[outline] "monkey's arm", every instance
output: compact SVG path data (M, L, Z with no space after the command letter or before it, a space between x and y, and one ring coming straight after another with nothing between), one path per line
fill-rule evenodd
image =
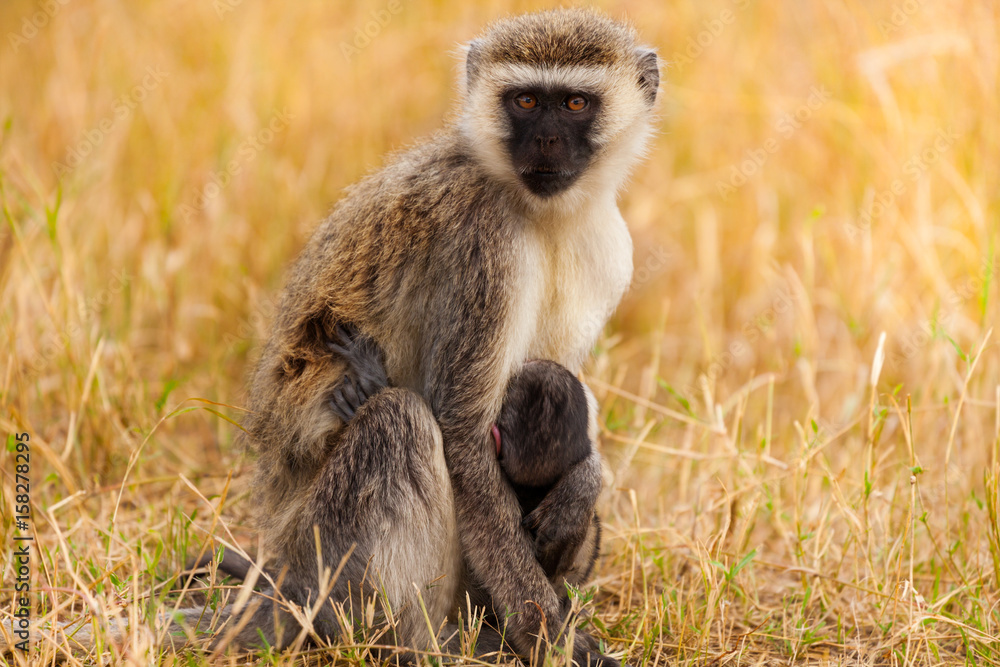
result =
M537 557L544 570L556 577L566 574L573 565L579 550L586 540L593 521L594 509L602 487L602 472L600 455L595 448L588 457L575 465L560 479L535 510L525 517L522 524L536 535L535 548Z
M497 460L490 428L500 409L509 374L508 346L511 335L505 315L508 306L492 285L503 283L493 276L463 276L437 296L443 301L432 311L447 314L447 320L435 322L424 338L425 360L424 390L441 429L446 459L452 482L461 546L467 565L492 598L499 612L507 611L507 640L524 657L534 650L543 622L550 642L563 643L563 617L558 596L537 559L529 533L521 524L521 508L513 491L504 478ZM572 657L580 664L615 666L618 662L597 653L597 644L587 633L577 630Z
M566 473L536 509L524 519L524 525L535 533L537 557L547 573L556 573L556 577L566 574L571 577L576 576L569 571L579 569L574 566L574 558L592 536L592 525L596 517L594 508L602 487L602 464L596 445L599 432L599 404L591 389L585 382L583 386L588 412L588 439L590 443L590 455Z

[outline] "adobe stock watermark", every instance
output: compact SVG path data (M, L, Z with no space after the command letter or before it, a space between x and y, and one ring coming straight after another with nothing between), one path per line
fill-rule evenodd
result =
M373 41L391 21L394 16L402 12L404 6L402 0L389 0L383 8L370 10L371 19L363 25L355 28L352 42L341 41L339 47L346 61L349 62Z
M664 271L668 263L675 255L672 250L662 245L656 245L648 253L637 268L634 268L630 289L635 290L647 284L655 277Z
M726 202L738 189L742 187L763 168L770 156L778 152L781 148L798 130L802 128L821 107L832 98L832 93L822 86L812 86L807 100L793 111L781 115L774 124L776 136L770 136L759 148L746 150L741 161L730 166L727 180L716 180L716 193Z
M80 166L89 155L102 144L107 135L122 121L129 117L136 107L152 93L169 74L158 67L147 67L145 76L126 93L114 100L111 113L100 121L96 126L84 132L78 140L67 150L62 162L53 162L52 166L58 178L62 178Z
M877 22L877 26L883 37L887 37L901 30L924 6L925 0L906 0L893 4L892 9L889 15L888 19L881 19Z
M896 199L907 192L907 182L915 182L953 146L961 136L951 128L938 130L929 145L919 152L909 157L903 164L903 175L894 179L889 186L877 193L869 206L858 211L857 222L845 223L844 228L848 237L854 242L863 233L870 231L873 221L883 215L895 203Z
M796 295L787 283L779 286L767 307L741 326L739 337L728 345L726 349L713 355L703 374L709 382L714 382L725 374L730 368L750 351L753 344L776 324L779 319L792 313L795 307ZM686 395L698 395L702 390L694 384L689 384L682 389Z
M223 337L223 346L231 350L258 341L262 336L266 337L268 328L275 318L280 301L280 293L255 301L255 306L245 316L241 318L235 330L226 332Z
M981 292L985 284L996 282L998 270L996 261L988 256L980 264L977 271L967 277L963 283L949 291L945 298L942 312L936 316L928 319L901 338L900 342L890 357L891 366L896 367L911 359L931 341L941 337L954 322L962 306Z
M649 283L663 272L674 255L672 250L662 245L655 245L634 270L629 288L633 291L638 289ZM581 339L589 341L597 341L609 318L612 313L595 313L579 324L578 328L582 334Z
M213 7L220 20L224 18L226 14L233 12L243 3L243 0L213 0Z
M233 178L241 173L244 166L255 159L259 153L283 131L288 128L295 116L286 108L273 114L266 126L243 140L235 151L235 156L226 163L225 167L211 173L209 180L201 189L192 204L182 204L178 211L187 223L193 219L197 212L204 209L210 201L218 197L231 182Z
M20 47L36 37L54 18L65 5L69 4L70 0L44 0L38 4L38 10L22 19L20 32L8 32L7 37L14 53L17 53Z
M690 36L679 50L674 51L668 64L669 69L680 71L685 67L691 64L707 50L725 30L727 26L732 25L736 20L738 14L731 9L725 8L714 17L701 22L702 29L697 34ZM751 0L731 0L732 4L736 10L743 11L751 4Z

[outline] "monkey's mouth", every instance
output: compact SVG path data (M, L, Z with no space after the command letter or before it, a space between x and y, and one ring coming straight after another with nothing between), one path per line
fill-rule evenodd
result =
M572 172L551 167L537 167L533 168L530 168L524 171L522 175L540 178L551 178L564 177L572 174Z
M579 173L575 171L546 166L530 167L521 170L521 180L533 194L543 197L552 196L566 189L576 181Z

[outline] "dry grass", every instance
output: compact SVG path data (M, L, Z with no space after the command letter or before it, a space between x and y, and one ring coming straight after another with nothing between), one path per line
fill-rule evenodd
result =
M662 132L622 203L636 240L636 283L609 328L588 373L603 406L603 449L615 477L600 506L609 528L593 603L595 632L633 665L811 664L1000 664L1000 530L997 525L1000 352L996 333L1000 199L1000 9L992 2L916 0L888 2L625 0L606 9L627 15L673 65L664 71ZM394 149L437 127L450 104L454 63L445 53L496 14L539 6L520 2L479 4L406 0L370 44L348 60L341 50L386 2L354 7L327 2L62 0L63 4L5 0L0 7L0 173L4 219L0 228L0 428L31 434L35 612L64 620L114 614L133 621L127 641L86 659L103 664L149 664L160 636L139 620L164 601L172 572L212 534L253 547L233 425L205 408L238 420L238 409L195 401L194 397L236 406L287 264L340 191ZM13 612L14 452L2 459L3 614ZM333 654L264 656L264 662L365 661L364 650L344 644ZM288 122L258 148L242 144L282 113ZM94 147L58 179L55 164L90 141ZM210 183L233 159L239 173L217 191ZM31 662L52 664L56 639L49 637ZM198 654L163 661L202 664ZM32 34L23 20L46 23Z

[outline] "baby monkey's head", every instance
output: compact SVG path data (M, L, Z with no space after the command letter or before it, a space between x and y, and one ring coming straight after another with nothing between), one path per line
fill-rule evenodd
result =
M585 459L592 452L588 429L588 403L582 383L569 371L553 361L535 360L526 363L509 382L501 412L494 432L501 466L513 485L538 488L550 487L574 465Z

